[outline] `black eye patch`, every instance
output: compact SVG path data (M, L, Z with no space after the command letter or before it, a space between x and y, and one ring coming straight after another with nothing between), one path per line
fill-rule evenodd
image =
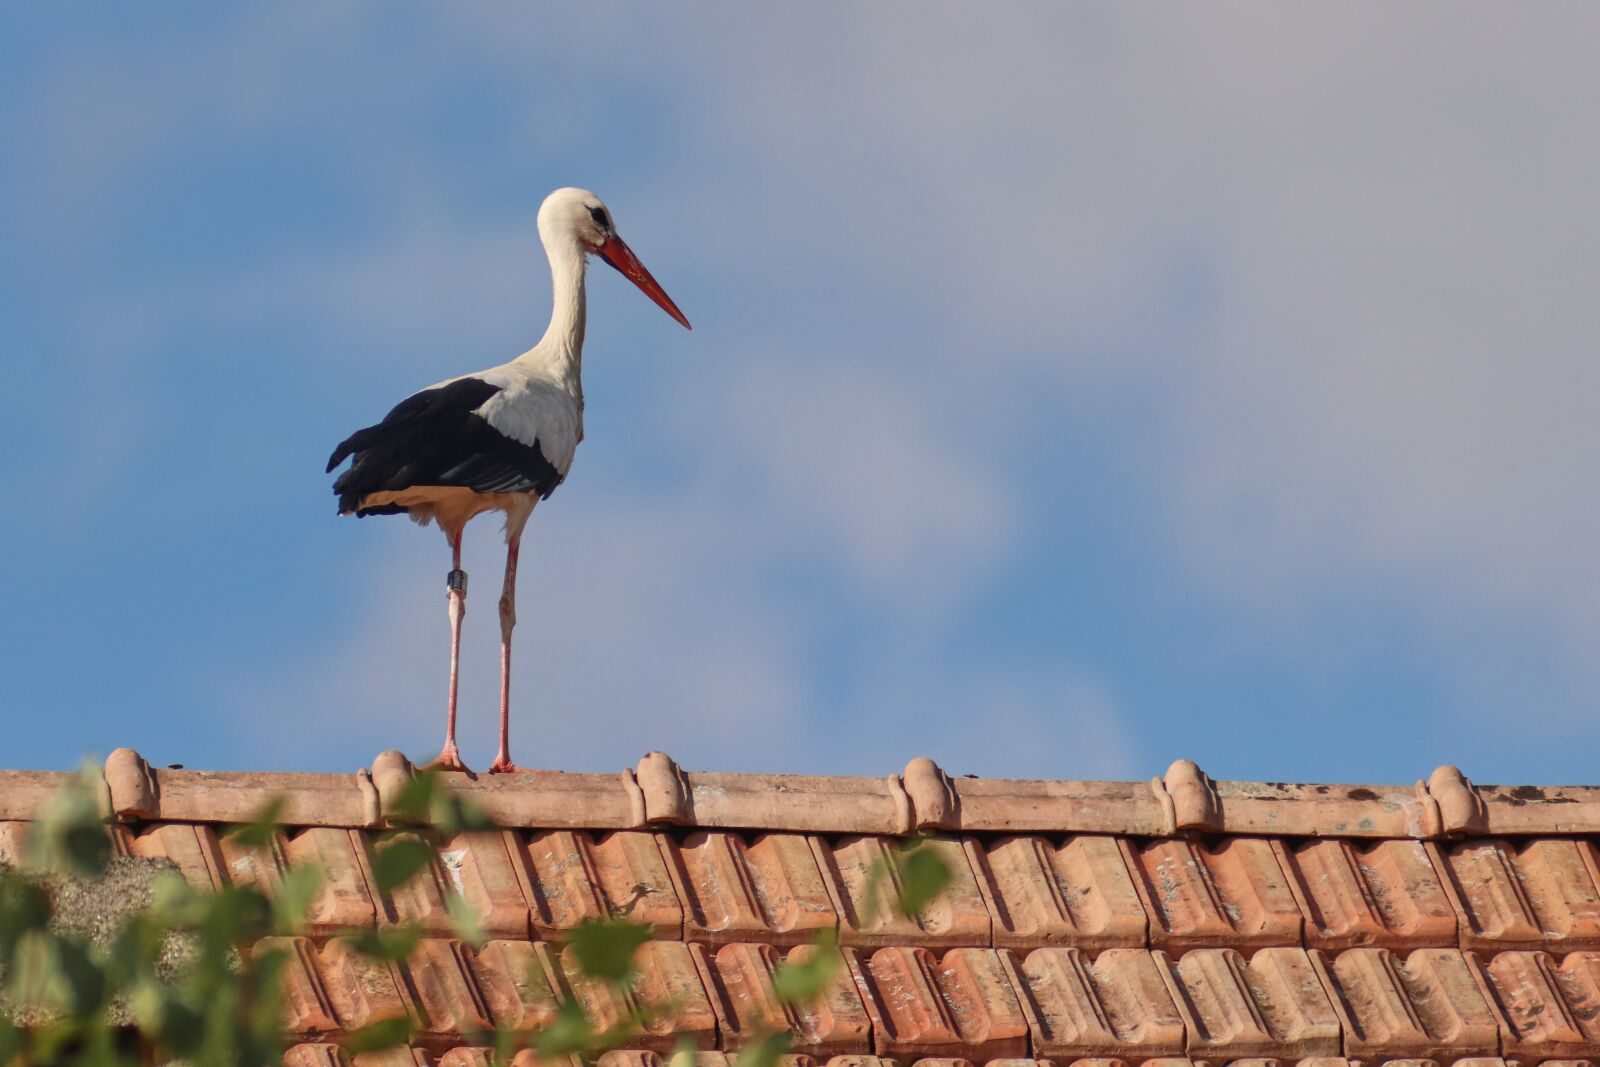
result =
M601 207L591 207L589 210L590 215L597 224L604 229L609 229L611 224L607 213L605 209Z

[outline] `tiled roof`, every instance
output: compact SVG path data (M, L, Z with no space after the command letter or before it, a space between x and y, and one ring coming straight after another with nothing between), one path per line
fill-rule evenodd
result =
M630 1049L601 1059L602 1067L653 1067L685 1036L701 1051L700 1067L725 1067L744 1042L773 1025L794 1030L796 1054L837 1067L877 1067L876 1057L940 1067L958 1064L1187 1063L1434 1061L1465 1066L1600 1058L1600 788L1481 788L1447 767L1410 787L1214 782L1187 760L1147 783L953 779L925 758L881 779L684 773L659 752L619 775L534 773L489 778L446 777L504 827L447 841L432 874L389 896L372 890L371 839L412 771L396 752L355 775L227 774L155 769L124 749L106 761L103 802L124 854L169 859L197 886L249 882L270 887L289 864L315 858L329 877L303 938L293 939L291 1064L338 1064L340 1035L397 1012L415 1020L418 1046L388 1060L453 1067L486 1062L487 1051L462 1045L462 1031L549 1023L561 998L577 997L601 1025L625 1017L630 1005L581 976L559 942L584 919L622 913L654 930L640 955L640 1000L673 1005ZM928 830L956 878L914 921L866 893L870 872L898 835ZM772 990L775 965L834 927L845 966L818 1004L786 1008ZM0 859L10 854L64 776L0 771ZM351 932L411 919L432 933L403 968L373 962L350 948ZM269 850L241 850L216 825L249 818L275 795L288 797L287 829ZM478 950L452 938L444 901L447 886L472 905L490 939Z

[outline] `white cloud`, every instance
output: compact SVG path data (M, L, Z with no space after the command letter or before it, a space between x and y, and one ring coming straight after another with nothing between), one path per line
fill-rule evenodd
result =
M1600 691L1587 651L1600 635L1600 507L1591 469L1600 450L1600 306L1589 291L1600 272L1600 151L1587 133L1600 102L1588 43L1600 26L1593 7L1524 12L1417 5L1375 18L1334 7L1242 12L968 12L933 19L877 7L839 36L827 20L798 18L780 34L737 24L696 28L730 142L761 147L768 210L759 239L728 242L770 258L773 240L832 258L841 287L871 284L882 309L912 308L946 345L939 371L1014 389L1074 389L1091 380L1142 383L1175 441L1154 467L1172 502L1176 543L1215 592L1274 613L1300 614L1363 589L1373 602L1396 599L1432 633L1442 667L1470 685L1485 626L1512 642L1531 625L1570 652L1566 667ZM1197 271L1204 289L1175 329L1170 285Z
M697 464L713 478L750 487L747 505L759 514L759 524L793 551L835 552L849 575L910 620L963 601L974 579L1008 543L1014 506L997 475L984 432L936 382L902 380L873 365L870 353L809 353L780 346L759 355L723 381L694 380L683 389L676 407Z

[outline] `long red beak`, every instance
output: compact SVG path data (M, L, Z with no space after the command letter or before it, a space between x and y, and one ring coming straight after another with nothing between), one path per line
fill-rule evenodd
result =
M678 322L687 329L692 329L688 320L627 245L618 236L612 235L596 251L604 260L629 279L658 305Z

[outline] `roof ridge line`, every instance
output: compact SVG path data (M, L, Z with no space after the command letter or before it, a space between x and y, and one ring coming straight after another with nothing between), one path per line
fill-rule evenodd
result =
M507 827L603 830L682 826L708 829L896 835L929 830L964 833L1092 833L1163 837L1209 834L1392 839L1589 834L1600 832L1600 786L1479 786L1448 764L1410 787L1214 780L1190 760L1180 760L1150 782L955 777L926 756L910 760L903 773L877 777L684 771L664 753L651 753L623 774L532 771L509 775L445 774L447 782ZM219 772L154 767L132 749L120 748L104 761L102 805L107 815L121 821L247 822L274 797L284 798L283 820L287 825L361 827L381 826L411 768L399 752L384 752L357 773ZM0 770L0 820L32 821L71 773Z

